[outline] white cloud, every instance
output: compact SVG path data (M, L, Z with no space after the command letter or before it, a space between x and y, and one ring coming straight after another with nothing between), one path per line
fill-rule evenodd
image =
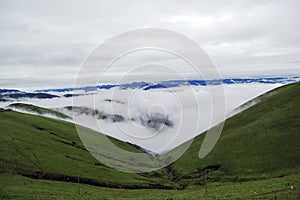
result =
M82 114L77 115L75 122L79 124L122 140L137 144L147 149L157 152L163 152L173 148L201 133L219 122L218 120L212 121L213 109L217 109L211 102L211 93L207 87L199 86L192 87L186 86L182 86L177 88L157 89L152 90L132 89L121 90L117 88L109 90L100 90L94 95L85 95L72 98L34 99L24 99L20 101L40 106L50 108L61 108L67 106L82 106L102 111L108 114L118 114L123 116L126 120L122 122L112 122L108 120L100 120L90 115ZM235 108L257 96L283 84L256 84L240 84L217 86L210 87L211 90L224 88L225 94L225 101L218 97L218 103L225 104L225 113L222 114L232 115ZM147 115L151 115L151 113L159 113L165 115L175 125L171 127L164 127L158 130L142 125L139 119ZM73 116L71 111L61 110L68 115ZM10 103L1 103L2 108ZM104 99L110 99L115 100L110 102ZM135 118L135 121L130 120Z

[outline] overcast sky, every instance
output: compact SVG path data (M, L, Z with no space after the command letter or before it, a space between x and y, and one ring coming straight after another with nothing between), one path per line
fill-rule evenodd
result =
M243 1L202 1L198 0L188 1L143 1L139 0L133 1L112 0L106 1L48 1L30 0L24 1L0 0L0 88L47 88L72 86L78 72L83 62L94 49L103 42L118 34L135 29L148 27L169 29L185 35L201 45L219 69L222 76L244 77L255 76L289 76L300 75L300 1L296 0L263 1L259 0ZM152 59L152 56L136 55L132 58L146 57L141 64ZM118 67L113 70L118 72Z

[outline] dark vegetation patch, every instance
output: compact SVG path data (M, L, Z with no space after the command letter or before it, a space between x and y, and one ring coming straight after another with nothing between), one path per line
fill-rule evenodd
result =
M154 184L142 185L126 185L113 183L101 182L97 180L82 177L70 176L61 174L57 174L42 172L36 172L32 174L20 174L22 175L30 178L37 179L51 180L58 181L69 182L78 183L78 181L83 184L86 184L95 186L112 188L127 189L176 189L171 186L162 185L158 183Z
M124 102L122 101L110 99L104 99L103 101L111 103L114 102L115 103L124 104Z
M37 126L35 128L41 131L45 131L47 129Z
M65 107L65 109L66 109L73 112L77 114L82 114L92 116L97 118L97 119L110 121L116 123L114 122L133 121L137 121L141 123L141 125L145 126L145 127L157 130L161 130L167 127L170 128L174 126L174 124L169 118L169 116L158 113L154 113L140 116L140 117L135 118L127 119L123 116L119 114L109 114L103 111L100 111L96 109L92 109L87 107L69 106ZM106 99L106 101L111 102L115 102L115 100ZM122 102L117 102L120 103Z
M158 113L151 113L153 114L148 114L141 117L140 118L141 124L147 127L157 130L161 130L166 127L173 127L174 124L173 123L169 118L167 115L165 115Z
M29 98L30 98L47 99L59 97L60 96L44 93L14 93L10 94L1 94L0 97L5 99L9 98L12 99Z
M73 97L82 96L84 94L64 94L63 96L67 98Z
M98 118L96 119L107 120L113 122L121 122L125 120L125 119L122 115L116 114L110 114L103 112L105 111L100 111L96 109L92 109L87 107L69 106L65 107L64 108L77 114L81 114L88 115Z
M209 170L213 171L217 170L222 166L219 164L214 164L212 165L206 166L203 170L202 168L202 172L204 170Z
M71 141L66 141L59 139L52 139L54 140L67 145L81 150L87 151L83 146L79 145L75 142L74 141L70 142Z
M7 112L12 110L8 109L0 108L0 112Z

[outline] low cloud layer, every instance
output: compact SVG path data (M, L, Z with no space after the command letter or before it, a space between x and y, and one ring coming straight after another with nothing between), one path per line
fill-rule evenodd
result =
M63 97L63 93L59 93L61 97L48 99L19 99L8 102L1 102L0 106L4 107L15 102L22 103L32 104L43 107L50 108L60 111L67 115L71 116L76 123L90 128L127 142L133 143L155 152L163 152L171 149L177 146L199 134L216 124L219 120L211 121L214 109L218 108L212 104L211 93L206 86L180 86L173 88L163 88L151 90L135 89L121 89L117 87L109 90L99 90L88 95L75 96L72 98ZM224 101L217 97L220 104L224 104L225 108L224 114L230 116L240 110L234 110L244 103L266 92L283 84L265 84L253 83L251 84L246 84L220 85L211 87L212 90L224 87L225 97Z

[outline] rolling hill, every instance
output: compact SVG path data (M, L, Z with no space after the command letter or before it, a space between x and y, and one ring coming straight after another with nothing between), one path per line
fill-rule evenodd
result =
M18 111L22 111L31 113L29 114L46 115L52 117L54 117L62 119L71 119L70 117L54 110L49 109L45 108L44 108L30 104L20 103L13 103L6 107L10 109L15 109Z
M232 180L257 179L285 176L286 175L300 172L300 111L300 83L294 83L274 90L257 98L258 103L242 112L226 120L222 134L213 150L204 159L199 159L198 154L204 138L205 134L196 137L190 147L171 167L182 175L190 178L201 176L205 169L210 169L211 176L218 180L227 177Z
M136 188L172 188L171 184L156 178L148 178L141 175L122 172L112 169L104 165L91 156L81 142L75 128L74 124L62 121L51 119L45 117L21 113L9 110L2 109L0 113L0 128L1 132L0 137L0 165L1 173L16 174L33 178L77 182L78 177L85 183L93 185L113 187ZM110 138L115 144L128 151L139 152L138 148L127 143ZM102 152L110 159L118 160L118 155L109 154L111 152ZM89 130L88 134L100 134L93 131Z
M121 194L124 199L221 199L263 199L267 198L298 199L300 195L299 189L300 167L300 133L300 83L294 83L274 90L256 99L258 103L227 120L220 138L213 150L204 159L199 159L199 150L202 144L205 134L197 136L188 150L176 162L161 170L144 174L133 174L121 172L107 167L92 157L82 144L76 132L74 125L70 123L39 116L21 113L9 110L0 109L0 185L0 198L27 199L42 199L46 198L61 199L119 199ZM139 148L124 142L111 138L109 139L123 149L134 152L140 152ZM210 194L207 198L204 194L204 170L208 171L207 178L210 186ZM79 196L76 182L79 180L81 185L81 193ZM106 159L118 159L118 155L112 155ZM296 186L296 190L290 190L291 185ZM100 134L91 131L90 134ZM109 155L109 151L102 154ZM124 190L129 189L140 189L138 190Z

